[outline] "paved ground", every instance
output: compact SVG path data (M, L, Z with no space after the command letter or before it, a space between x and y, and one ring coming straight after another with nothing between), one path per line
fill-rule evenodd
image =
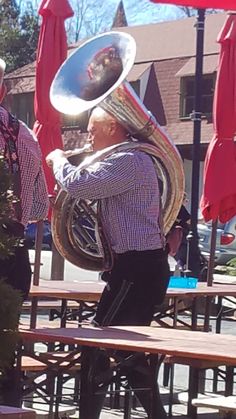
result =
M188 388L188 367L177 365L175 368L175 399L173 407L173 416L177 419L186 419L186 392ZM95 281L99 278L97 272L87 271L76 267L66 261L65 264L65 272L64 279L72 281ZM51 274L51 251L42 251L42 263L40 277L44 279L50 280ZM231 321L227 320L222 322L222 333L227 333L236 334L236 326L235 321ZM216 419L220 416L214 411L200 408L198 418L201 419ZM118 419L123 417L123 413L119 411L104 410L101 415L101 419ZM164 388L162 384L162 369L159 376L160 390L163 398L163 402L167 411L168 411L168 389ZM206 391L210 394L211 390L212 379L211 372L207 372ZM132 419L142 419L146 418L145 414L139 410L132 413ZM34 259L34 251L29 251L32 263ZM169 259L173 270L174 267L174 263L173 259ZM213 330L215 325L214 318L211 322ZM222 391L224 387L222 382L220 388ZM78 414L74 416L78 418Z

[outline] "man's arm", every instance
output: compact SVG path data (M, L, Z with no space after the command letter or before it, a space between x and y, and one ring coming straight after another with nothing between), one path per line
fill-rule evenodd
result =
M20 127L18 139L18 151L20 163L21 181L21 197L23 213L23 224L27 224L29 221L33 221L43 219L47 217L49 202L46 182L42 167L42 154L37 140L34 134L24 123L20 122Z
M32 204L31 215L30 219L32 220L36 220L45 219L47 216L49 208L49 201L47 188L44 173L41 165L37 176L34 183L33 194L33 199Z
M61 150L56 150L49 154L46 159L48 165L52 167L56 179L63 189L65 189L72 197L77 198L99 199L120 194L125 192L132 188L134 183L136 168L133 154L128 152L114 154L103 161L92 164L87 168L82 170L70 164L66 158L65 153Z

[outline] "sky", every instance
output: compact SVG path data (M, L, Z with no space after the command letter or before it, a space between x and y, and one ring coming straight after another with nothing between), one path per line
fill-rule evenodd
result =
M69 1L74 12L74 18L66 20L67 36L71 43L76 42L77 38L75 33L76 23L76 16L81 16L81 10L79 9L86 7L87 10L83 20L83 24L80 30L79 38L81 39L86 38L105 31L110 30L114 19L117 8L119 4L120 0L69 0ZM184 16L178 7L173 5L159 4L155 4L148 0L123 0L124 7L127 21L129 26L140 25L176 19ZM39 5L41 0L30 0L35 4ZM28 0L21 0L22 2L26 2Z
M159 4L155 4L148 0L123 0L124 7L125 9L126 17L130 26L151 23L160 22L160 21L176 19L176 18L181 17L181 13L177 7L173 5ZM42 0L29 0L35 10L37 10L38 6ZM114 10L114 14L120 0L107 0L107 3L113 4ZM25 5L27 4L27 0L16 0L18 4ZM73 3L78 0L69 0L69 1L73 9ZM98 1L94 0L94 6Z
M123 0L124 7L127 21L129 26L147 24L177 19L185 16L178 6L157 3L153 3L149 0ZM88 32L88 26L83 25L83 26L80 32L80 38L85 38L106 30L110 29L120 0L69 0L70 4L76 15L76 10L78 10L76 4L82 4L89 5L88 10L86 14L86 18L89 22L89 26L92 28L99 26L96 30L92 29L92 32ZM27 8L27 4L31 3L35 11L37 10L42 0L16 0L18 4L21 4L22 11ZM67 30L72 24L75 29L75 18L69 19L65 22ZM72 30L67 31L70 42L74 43L76 37Z

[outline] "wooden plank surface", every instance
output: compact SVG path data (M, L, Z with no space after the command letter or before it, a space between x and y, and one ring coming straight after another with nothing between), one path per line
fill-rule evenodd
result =
M1 405L0 406L0 418L3 419L14 419L12 418L19 419L35 419L36 417L36 413L34 410L30 409L23 409L9 406Z
M82 282L74 283L76 282L58 281L41 281L41 284L38 286L32 285L30 290L29 297L48 298L71 299L86 301L98 301L104 288L105 284L104 282Z
M87 301L98 301L105 286L105 282L79 282L57 281L44 281L42 279L39 286L32 285L29 296L32 297L42 297L66 299L73 299ZM219 296L236 296L236 285L216 284L210 287L205 283L199 283L195 289L185 289L175 288L167 290L167 297L189 297L212 296L212 297Z
M214 274L213 277L213 282L216 284L225 284L236 285L236 276L221 274Z
M217 409L221 411L235 411L236 413L236 397L234 396L230 396L226 397L222 396L218 396L216 395L215 397L205 398L200 398L194 399L192 400L192 404L197 407L206 407L214 409Z
M236 365L236 336L230 335L223 335L200 332L150 327L127 326L125 327L108 327L102 328L86 327L75 329L67 328L49 329L19 330L24 341L39 342L61 342L67 344L77 344L85 346L89 346L129 350L140 352L156 353L180 356L198 359L217 361L222 361L222 365Z

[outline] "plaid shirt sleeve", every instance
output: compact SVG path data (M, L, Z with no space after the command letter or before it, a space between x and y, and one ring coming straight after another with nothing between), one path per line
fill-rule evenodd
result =
M20 128L18 138L18 152L20 164L21 182L21 197L23 214L21 223L26 224L30 221L34 221L46 218L48 212L49 202L46 182L42 166L42 156L39 144L34 134L24 123L20 121Z
M64 160L59 161L55 163L53 168L55 177L59 184L74 198L97 199L105 198L127 192L127 191L133 187L135 178L135 171L136 171L134 158L132 153L126 152L124 153L120 152L114 154L103 161L91 165L87 168L82 170L72 165L68 162Z
M20 123L19 132L17 140L17 150L19 159L21 182L21 197L22 217L21 222L25 225L30 221L43 219L47 217L49 205L48 195L46 183L42 167L42 154L37 140L34 134L23 122L19 121ZM9 115L7 110L0 106L0 118L7 127ZM4 150L5 146L5 140L0 132L0 150Z

